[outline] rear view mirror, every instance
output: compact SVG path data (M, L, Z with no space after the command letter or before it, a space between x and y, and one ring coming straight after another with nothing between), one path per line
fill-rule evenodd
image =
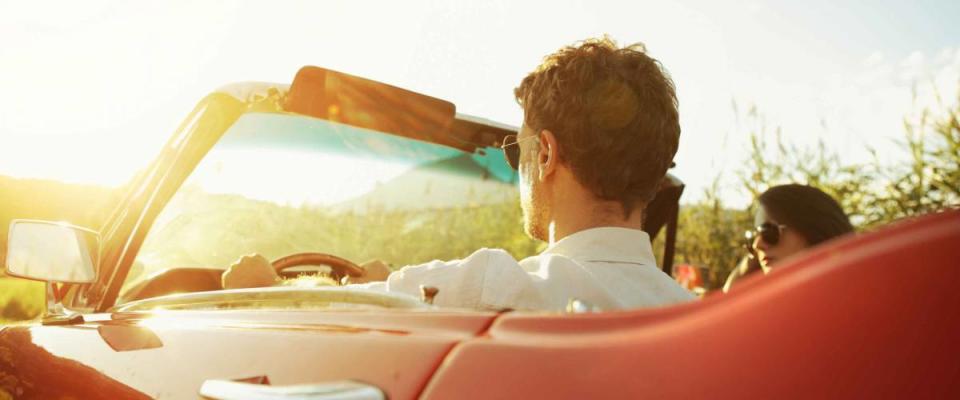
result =
M91 230L66 224L42 221L22 220L14 220L10 227L6 263L6 272L10 275L28 279L64 283L88 283L95 281L99 252L99 234Z

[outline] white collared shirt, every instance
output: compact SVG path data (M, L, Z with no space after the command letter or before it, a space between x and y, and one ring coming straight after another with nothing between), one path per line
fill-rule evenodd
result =
M502 309L564 311L570 299L578 299L602 310L609 310L659 306L691 300L695 297L657 267L648 235L640 230L612 227L585 229L555 243L540 254L518 261L504 250L482 248L462 260L444 261L432 261L425 264L405 267L391 274L385 282L363 284L364 287L403 293L419 297L421 285L437 287L439 291L433 302L438 306L497 310Z

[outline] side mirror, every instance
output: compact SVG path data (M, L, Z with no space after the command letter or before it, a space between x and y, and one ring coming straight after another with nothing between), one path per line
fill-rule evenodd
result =
M61 223L29 220L13 220L10 226L6 263L6 271L9 275L28 279L62 283L88 283L96 280L99 251L99 233L88 229Z

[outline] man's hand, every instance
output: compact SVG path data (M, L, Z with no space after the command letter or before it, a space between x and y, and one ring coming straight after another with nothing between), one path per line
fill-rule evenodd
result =
M224 289L230 289L260 287L273 286L281 280L268 260L261 255L257 254L253 254L242 257L229 267L222 275L222 285Z
M371 260L359 266L364 270L364 275L360 277L354 277L348 276L344 278L344 284L351 284L364 283L376 281L385 281L392 271L386 263L380 260Z

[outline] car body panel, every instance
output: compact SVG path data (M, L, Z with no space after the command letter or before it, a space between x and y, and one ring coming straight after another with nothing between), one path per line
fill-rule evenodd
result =
M369 383L381 389L391 398L415 398L447 353L458 341L483 333L497 314L465 311L323 311L244 310L240 311L179 311L141 312L88 315L85 324L70 326L11 326L0 332L0 354L19 362L13 365L0 363L0 376L11 377L22 383L0 388L25 398L54 394L58 396L101 397L81 385L58 385L64 375L85 375L87 380L108 382L111 389L99 389L110 397L193 398L206 379L240 379L265 376L272 385L311 384L347 380ZM70 363L69 373L58 373L43 367ZM48 387L38 389L39 382Z

